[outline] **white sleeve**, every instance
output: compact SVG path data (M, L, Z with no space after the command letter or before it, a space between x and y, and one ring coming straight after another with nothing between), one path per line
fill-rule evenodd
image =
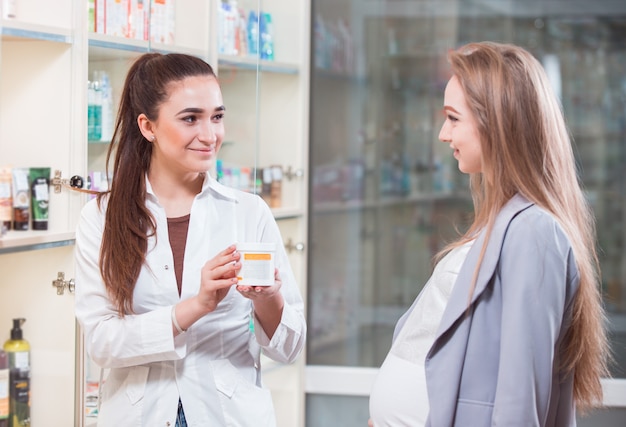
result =
M162 360L180 359L185 353L186 348L184 335L173 338L171 319L171 305L161 307L153 311L137 315L127 315L121 318L108 295L100 273L99 264L100 249L104 224L104 212L93 199L83 208L76 234L75 258L76 270L75 315L84 332L86 350L95 363L102 367L109 368L132 366Z
M256 339L262 347L264 354L272 359L282 363L292 363L303 350L306 338L306 323L304 315L304 303L287 255L279 228L268 206L259 197L259 208L261 212L261 220L259 225L262 229L260 234L262 242L277 242L277 247L275 264L278 269L282 283L281 291L284 299L284 306L281 321L271 340L267 336L255 316L255 331Z

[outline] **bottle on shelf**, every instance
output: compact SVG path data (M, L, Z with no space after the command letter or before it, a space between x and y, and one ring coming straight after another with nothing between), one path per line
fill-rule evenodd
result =
M12 193L11 189L12 185L12 175L10 167L4 167L0 166L0 237L11 229L12 215Z
M0 348L0 427L8 427L9 423L9 378L8 357L6 353Z
M113 95L110 78L106 71L99 70L94 72L94 81L98 82L98 86L100 91L100 96L96 96L96 107L99 100L100 108L100 124L95 123L96 127L95 130L96 134L100 129L100 141L105 142L111 142L115 119L114 115Z
M88 82L88 141L100 141L102 134L102 96L100 82L96 80Z
M230 2L222 2L218 12L218 45L220 54L224 54L231 55L235 54L235 36L236 12L234 11Z
M7 19L15 19L17 15L16 12L17 4L17 0L2 0L2 3L0 8L2 11L2 18Z
M250 10L248 17L248 27L247 31L248 37L248 54L253 57L259 55L259 17L255 10Z
M29 169L29 180L31 192L31 228L34 230L48 230L49 210L50 167L33 167Z
M261 59L270 61L274 60L274 52L273 31L271 14L263 11L260 15L259 31L260 37L260 50L259 54Z
M318 12L315 17L314 26L314 61L315 67L319 69L323 69L328 68L325 61L326 55L326 37L327 37L324 19Z
M25 320L24 318L13 319L13 327L10 333L10 339L6 341L3 348L8 356L9 380L9 409L10 427L30 427L30 343L23 338L23 332L21 327Z
M13 229L24 231L29 229L30 223L30 191L28 179L29 172L29 168L12 168L12 189L13 211Z
M246 19L245 10L241 7L237 7L236 41L235 46L237 50L237 54L245 56L248 52L248 29L246 23Z

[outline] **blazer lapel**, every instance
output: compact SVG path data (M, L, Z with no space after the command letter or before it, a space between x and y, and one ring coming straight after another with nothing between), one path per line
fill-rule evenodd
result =
M502 209L496 218L477 279L475 288L472 295L471 303L474 303L485 289L495 271L506 231L511 220L520 212L533 205L527 199L516 193ZM438 339L449 330L456 321L465 314L469 306L469 298L474 271L486 236L483 229L473 244L461 268L437 332L436 344Z

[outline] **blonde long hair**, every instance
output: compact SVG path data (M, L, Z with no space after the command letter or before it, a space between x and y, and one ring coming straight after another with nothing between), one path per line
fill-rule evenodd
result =
M474 202L474 221L457 242L448 245L445 252L470 240L482 229L489 235L498 212L514 194L519 193L554 216L570 239L580 275L580 286L574 302L572 323L565 339L563 370L574 373L574 396L578 407L585 410L602 402L602 390L600 379L608 375L609 346L605 326L605 317L600 290L600 272L596 246L596 235L594 215L585 198L578 178L572 146L560 104L552 89L542 66L530 53L518 46L489 42L469 43L449 53L452 72L459 80L469 107L475 118L481 140L482 156L482 173L470 176L470 185Z

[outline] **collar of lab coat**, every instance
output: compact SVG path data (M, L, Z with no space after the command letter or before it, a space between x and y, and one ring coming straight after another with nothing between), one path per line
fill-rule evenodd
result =
M197 197L202 198L207 197L211 194L220 198L232 201L233 203L237 203L238 200L233 189L227 187L220 183L207 171L204 174L204 179L202 189ZM155 201L158 200L146 173L145 178L147 195Z

